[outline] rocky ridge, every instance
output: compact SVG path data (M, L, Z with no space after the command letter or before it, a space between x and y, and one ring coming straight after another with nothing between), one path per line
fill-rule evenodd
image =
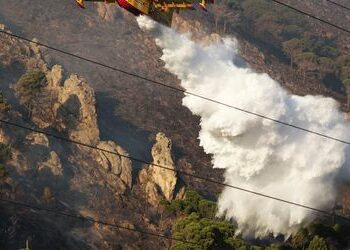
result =
M137 223L140 227L158 230L156 225L150 226L150 220L146 218L140 201L152 204L158 203L163 198L174 199L175 186L178 180L174 172L168 171L168 173L149 166L150 185L161 191L161 195L155 196L150 201L148 189L144 190L142 185L134 188L132 176L133 163L127 157L129 153L112 140L101 140L97 117L95 92L84 79L74 74L66 76L62 66L58 65L49 66L46 61L51 61L45 51L38 46L29 45L7 37L0 37L3 47L0 47L0 75L8 74L10 68L17 64L23 68L22 73L14 71L15 82L2 82L1 89L6 96L10 96L11 109L7 113L2 112L1 116L9 120L65 137L86 144L96 146L103 150L93 150L80 145L71 145L63 143L41 133L19 130L4 126L0 128L1 142L11 144L12 158L5 163L9 175L2 181L2 195L9 198L33 204L71 211L100 220L112 221L117 220L133 228ZM24 227L38 235L36 223L48 223L47 228L51 227L55 230L67 229L64 236L58 233L54 235L47 233L46 240L36 245L36 249L44 249L54 241L70 242L68 248L83 248L88 247L94 249L108 248L115 244L136 248L137 243L147 245L147 241L142 240L127 231L117 235L115 231L105 227L91 227L87 226L86 230L77 230L74 225L63 220L56 224L50 218L22 211L19 222ZM155 161L175 169L175 165L171 155L171 142L163 134L159 134L152 155ZM6 221L12 212L5 209L1 215ZM112 243L104 239L113 238ZM18 244L22 241L16 236ZM135 237L135 240L130 241L130 237ZM10 239L11 244L17 244Z
M86 53L89 51L97 51L98 55L96 54L89 55L92 59L99 55L104 58L112 59L114 57L120 59L122 65L135 66L136 70L142 69L142 61L146 56L152 59L147 61L146 61L147 69L152 68L152 71L148 70L145 74L149 74L153 77L160 77L160 79L169 82L176 82L173 78L160 74L156 69L164 73L161 69L161 63L154 63L158 58L159 53L155 48L153 40L146 37L137 30L135 23L131 15L124 15L124 11L122 11L123 15L123 20L116 20L116 19L120 18L118 10L115 6L100 4L102 6L111 6L106 10L102 8L100 11L103 21L108 21L108 27L119 27L115 29L106 29L103 25L101 31L101 25L97 24L96 19L91 18L92 15L86 15L86 21L79 12L75 11L77 10L66 9L66 12L73 12L74 14L68 19L65 17L60 19L59 17L51 18L47 18L47 16L52 16L52 12L46 15L41 15L48 20L54 20L50 24L46 25L50 29L53 27L58 27L59 25L55 26L55 22L62 23L66 26L70 25L68 21L72 19L73 27L78 27L79 31L75 33L80 35L78 38L74 36L74 32L64 32L70 35L66 37L67 41L58 35L58 39L46 30L48 32L39 32L44 35L43 42L49 36L53 37L61 43L73 44L72 41L79 40L84 34L88 34L87 37L91 36L91 39L81 39L85 41L91 41L91 44L87 43L83 44L83 46L79 46L80 49L82 47L87 50L78 51L82 53ZM129 96L136 92L135 89L125 87L127 97L123 99L121 98L122 94L117 94L124 92L115 87L116 83L120 81L124 86L124 82L128 81L128 84L132 85L132 79L118 79L117 81L113 80L115 76L110 77L103 75L103 81L98 82L99 86L106 82L110 81L114 91L116 88L114 95L118 96L118 100L122 100L120 110L124 111L126 117L136 125L147 129L156 128L159 126L163 126L161 130L166 132L167 136L172 139L175 146L184 149L189 149L193 148L198 144L196 140L197 133L192 131L196 130L197 120L194 118L189 119L188 116L180 117L182 114L186 114L184 109L176 109L176 105L180 106L182 96L179 96L170 101L159 98L158 92L151 88L145 88L146 96L145 100L138 101L136 97ZM310 93L326 93L316 84L314 87L312 82L306 86L298 84L299 79L296 77L288 77L287 74L282 74L279 72L286 72L285 68L279 64L276 60L271 62L269 58L264 55L261 50L248 42L243 42L243 46L241 47L244 55L247 60L256 70L263 72L267 72L288 87L292 92L301 94ZM135 54L120 53L116 55L112 53L111 56L102 53L103 48L95 49L97 43L106 45L104 47L111 47L115 51L126 51L126 47L121 47L124 41L128 43L128 52L132 51L136 51ZM200 23L190 20L190 22L185 22L184 25L187 26L184 30L189 30L193 28L200 31L206 29L206 25L202 24L207 20L202 18ZM141 112L141 114L137 114L140 118L131 116L134 114L129 112L141 107L148 107L147 111L150 111L150 116L154 119L148 119L152 122L145 120L147 119L142 120L142 113L146 114L148 112ZM45 7L48 13L52 9L59 13L63 10L58 10L57 5L64 6L66 3L61 3L57 4L53 1L48 1L50 5L56 5L54 8L47 8ZM185 152L189 155L194 155L193 159L202 159L206 156L195 153L192 150ZM168 123L165 121L171 121L171 118L174 113L176 114L176 129L171 127L173 122ZM161 110L162 108L168 110L161 120L157 114L158 110ZM31 26L25 25L26 31L30 34L32 34L30 29L35 29L35 20L33 20L33 24ZM82 19L81 26L77 26L77 21L71 17L78 16L79 21ZM194 128L187 134L183 133L182 130L189 127ZM132 42L137 40L142 46L142 51ZM93 75L97 75L97 73L84 65L82 67L88 71L93 72ZM101 40L95 39L93 32L97 34L96 36L101 37ZM199 172L200 176L204 173L200 173L201 169L197 168L195 173ZM175 112L171 114L169 107L174 108ZM181 170L192 170L192 167L186 167ZM157 111L151 112L152 107L157 107ZM110 11L116 11L116 15L107 13ZM103 169L111 169L107 163ZM37 1L40 6L46 4L40 1ZM202 165L197 163L192 164L194 167ZM74 43L70 49L77 49ZM17 16L17 11L14 19L19 20ZM194 23L193 27L190 27L189 23ZM88 82L93 83L96 82L90 79ZM14 5L19 4L14 1L12 1ZM187 182L189 183L193 183L193 179ZM171 99L171 96L166 96L167 99ZM126 63L123 58L128 58ZM146 101L151 99L150 104ZM156 123L153 127L151 122ZM113 16L113 20L108 17ZM114 19L117 23L112 23ZM38 20L39 25L43 25ZM177 136L180 132L181 132L181 136ZM5 2L7 5L12 3ZM191 163L195 162L192 158ZM148 54L144 51L150 51ZM108 91L113 90L110 87ZM177 167L180 165L177 161ZM207 189L214 190L211 188L204 188ZM72 38L70 41L67 37ZM132 101L127 102L130 98ZM36 4L34 0L33 6ZM36 11L36 7L32 8ZM92 33L88 33L90 29ZM154 91L155 95L151 95ZM325 94L331 95L329 92ZM178 159L174 159L175 163ZM209 164L209 160L205 163ZM136 188L134 184L132 188ZM50 34L45 37L45 34ZM121 36L116 35L121 33ZM105 75L105 72L100 73ZM31 18L33 16L27 15ZM111 44L107 42L112 41ZM70 69L72 67L65 67ZM158 105L151 105L156 103ZM169 127L168 131L165 130ZM210 18L209 21L213 21ZM34 27L34 28L27 28L29 27ZM148 49L144 49L145 46ZM82 74L85 76L88 74Z
M41 70L45 75L45 83L41 86L39 91L29 98L33 99L30 108L30 117L33 123L42 129L47 128L55 129L68 136L69 139L95 146L101 146L101 148L112 152L124 152L123 149L113 142L105 142L100 140L99 135L99 131L97 123L96 102L94 90L88 84L84 79L74 74L70 75L65 81L63 78L63 68L59 65L55 65L50 69L47 65L42 57L42 50L37 46L32 46L31 48L25 47L26 51L30 51L34 56L25 61L27 70ZM101 160L99 162L104 170L111 174L108 180L123 193L127 187L131 188L132 184L131 175L132 166L130 160L120 160L118 156L110 154L106 156L100 151L96 151ZM14 87L16 94L22 103L27 94L26 92L22 93L19 88L16 88L20 81ZM52 152L49 157L54 157L54 161L59 162L59 157ZM45 147L49 147L48 143L46 143ZM26 46L22 43L21 46Z
M158 133L156 136L156 142L152 148L153 165L149 165L148 167L142 169L139 174L139 181L144 188L148 198L147 197L148 201L153 205L158 205L160 201L164 199L170 201L176 198L183 198L184 193L184 189L183 187L179 190L178 186L180 185L176 171L176 167L173 160L172 152L172 144L170 139L166 137L165 133Z

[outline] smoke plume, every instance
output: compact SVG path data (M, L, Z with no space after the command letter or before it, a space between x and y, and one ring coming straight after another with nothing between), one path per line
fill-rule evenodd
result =
M336 182L338 174L345 168L347 148L344 144L279 124L186 94L182 103L201 118L200 144L206 153L213 155L212 164L214 168L225 168L225 183L321 209L332 209L336 198ZM334 99L319 96L300 96L292 95L266 74L258 74L242 64L238 54L237 42L233 39L225 39L205 47L192 42L189 35L181 35L170 29L162 26L145 17L138 17L138 23L142 29L152 34L163 53L161 58L165 63L165 68L180 79L182 87L188 91L244 109L308 129L346 140L349 139L349 125ZM245 236L262 236L272 233L276 235L280 233L288 235L295 232L299 227L312 221L317 215L309 210L225 187L219 198L218 205L219 209L218 213L236 221L239 229Z

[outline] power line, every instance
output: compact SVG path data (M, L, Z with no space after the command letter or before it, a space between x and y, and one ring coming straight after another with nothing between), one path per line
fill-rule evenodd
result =
M177 170L158 164L150 162L131 156L108 150L95 146L85 143L77 141L58 135L37 129L32 128L15 123L1 119L0 118L0 122L9 126L15 127L37 133L43 134L47 136L55 138L69 143L78 145L82 146L103 152L108 153L132 160L133 161L163 169L194 178L221 186L230 188L238 190L243 192L253 194L262 197L267 198L281 202L306 209L329 216L335 216L342 219L349 220L347 218L342 216L336 215L327 211L319 209L313 207L290 201L280 198L258 192L237 186L232 185L228 184L205 177L192 174L186 172L181 170Z
M296 8L292 6L277 0L270 0L278 4L286 7L295 11L299 13L307 16L323 23L333 27L342 31L346 33L350 34L350 30L349 30L337 25L325 20L315 16L309 13Z
M39 42L28 39L24 37L0 30L1 33L53 50L106 68L143 80L165 87L174 91L178 91L190 95L243 112L287 126L307 132L350 145L350 142L349 142L310 130L272 118L246 110L203 96L175 87L163 83L158 81L141 76L135 73L133 73L95 61L91 59L74 54ZM53 134L6 121L0 120L2 123L42 134L71 143L112 154L145 164L152 165L156 167L168 170L195 178L209 182L238 190L266 198L271 199L310 210L330 216L334 216L348 220L347 218L326 211L275 197L250 190L216 181L205 177L198 176L181 171L172 169L158 164L156 164L132 157L100 148L87 144L76 141ZM47 212L62 216L88 221L120 229L132 231L156 237L198 245L200 244L197 243L181 240L164 235L130 228L115 224L97 220L79 215L71 214L55 210L22 203L17 201L0 198L1 202L9 203L30 209ZM350 31L346 29L327 21L276 0L272 0L272 1L331 26L349 34L350 34ZM349 10L350 8L329 0L326 1Z
M350 145L350 142L314 131L295 125L272 118L231 105L197 94L187 91L177 87L171 86L161 82L130 72L84 57L59 49L40 42L31 40L22 36L17 35L0 29L0 33L17 38L18 39L41 46L66 55L98 65L102 67L128 75L158 85L162 86L174 91L179 92L209 101L221 105L252 115L284 125L310 133L345 144ZM113 154L133 160L142 163L165 169L179 173L216 184L232 188L253 194L267 198L273 199L282 202L301 207L328 215L334 215L326 211L314 208L275 197L227 184L203 177L190 174L183 171L175 170L163 166L125 155L103 149L90 145L59 136L54 134L30 128L4 120L0 120L0 122L4 123L8 125L17 127L39 133L45 134L45 135L71 143ZM317 20L350 34L350 31L341 27L324 20L286 4L276 0L271 0L274 2Z
M350 143L342 139L330 136L319 132L304 128L300 126L292 124L254 112L238 107L207 97L188 91L181 89L183 88L176 87L142 76L138 74L126 71L100 62L65 51L48 45L40 42L31 40L22 36L16 35L6 31L0 29L0 33L14 37L18 39L26 41L61 53L82 60L95 64L108 69L128 75L139 79L144 80L149 82L169 89L176 92L180 92L217 104L251 115L259 117L263 119L267 120L289 127L313 134L322 137L336 141L341 143L350 144ZM273 0L271 0L277 2L279 1Z
M183 240L178 239L161 234L153 233L154 232L145 231L116 224L103 221L97 220L79 215L63 212L52 209L37 206L28 204L13 200L8 199L0 198L0 202L13 204L13 205L35 210L40 211L42 211L54 214L61 216L73 218L91 222L115 228L136 232L147 235L155 237L162 238L175 241L192 244L193 245L200 245L199 243Z
M350 7L348 7L344 5L337 2L330 0L328 0L326 1L337 6L345 9L350 11Z

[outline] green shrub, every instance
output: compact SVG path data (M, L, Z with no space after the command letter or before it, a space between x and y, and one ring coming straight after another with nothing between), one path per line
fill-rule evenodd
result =
M173 236L177 239L185 241L197 243L199 246L189 243L177 242L171 247L176 250L183 249L233 249L233 239L235 231L235 227L231 223L223 221L213 220L205 218L201 218L197 213L191 213L191 214L177 221L173 228Z
M0 110L5 111L3 110L7 110L11 107L10 106L7 102L7 101L4 96L1 90L0 92Z
M4 165L2 164L0 164L0 179L1 179L7 176L8 174L8 173Z
M252 246L251 245L250 250L262 250L265 248L258 246Z
M11 145L6 144L2 143L0 143L0 163L4 163L11 158Z
M312 224L308 226L308 231L310 235L317 236L315 235L326 238L331 237L336 237L336 233L333 228L326 225L318 221L316 221L312 223Z
M333 228L335 232L336 232L339 237L350 237L350 225L346 225L338 223L336 224L335 224Z
M227 8L234 13L234 19L233 21L236 31L246 33L253 37L256 42L269 49L273 53L280 55L283 53L289 58L291 67L295 66L299 68L304 80L308 72L313 72L312 76L317 78L322 81L325 81L327 76L331 75L343 80L347 78L348 74L346 67L350 66L350 56L340 56L342 52L339 47L336 38L326 38L316 31L307 19L291 10L281 6L277 6L272 2L268 0L226 0ZM330 66L329 61L321 60L317 60L320 58L326 58L336 63ZM221 17L228 19L231 17Z
M181 242L173 242L172 249L177 250L222 249L235 249L246 250L261 249L272 250L295 249L339 249L347 246L347 243L350 239L350 226L338 224L333 227L328 226L318 221L313 222L307 228L302 228L286 242L282 242L278 245L274 244L264 247L251 245L239 236L235 234L236 228L231 222L215 217L217 206L215 202L203 198L196 192L190 190L186 192L185 200L161 201L161 205L164 206L165 210L179 217L173 226L172 231L172 236L176 239L189 242L198 243L199 245ZM330 240L327 244L325 239Z
M216 218L215 217L217 207L215 202L207 200L200 196L196 191L188 190L185 195L185 200L174 200L170 202L163 200L160 204L164 206L165 210L173 214L183 216L174 225L172 230L173 236L177 239L186 241L199 243L200 246L189 243L175 242L171 249L177 250L188 249L194 250L201 249L232 249L233 245L242 247L246 246L243 241L234 236L235 227L232 223Z
M165 210L173 214L177 214L184 210L184 208L185 202L182 200L174 200L170 202L166 200L161 200L160 205L164 206Z
M239 0L228 0L228 3L227 3L230 9L236 9L236 10L240 8L240 4Z
M44 72L43 72L39 70L34 70L26 73L19 79L15 86L15 90L17 95L20 99L21 104L25 105L29 105L31 101L35 98L36 94L40 92L40 89L44 86L46 82L46 78Z
M302 249L306 247L309 243L310 239L308 230L306 228L302 228L293 236L291 241L292 243L292 247L298 249Z
M329 249L326 241L324 238L317 236L315 236L310 243L308 249L311 250L327 250Z
M11 158L11 146L6 144L0 143L0 179L1 179L7 176L7 174L8 174L5 166L4 163Z
M203 200L205 199L201 200L200 200L198 204L198 213L199 213L201 217L206 218L214 219L217 211L217 207L216 203L208 200Z
M272 245L264 249L267 250L286 250L291 248L286 246L273 244Z
M189 189L186 193L185 198L184 200L174 200L170 202L165 200L162 200L159 204L163 205L166 211L175 214L190 214L194 212L198 213L201 217L214 218L216 213L217 208L216 203L202 198L197 192L190 190Z
M250 248L250 247L247 242L246 242L241 238L237 236L233 236L226 239L225 242L234 249L245 250L249 250Z

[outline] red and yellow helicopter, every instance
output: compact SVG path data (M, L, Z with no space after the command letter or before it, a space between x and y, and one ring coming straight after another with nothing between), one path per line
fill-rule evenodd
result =
M167 26L171 26L174 11L185 10L195 10L194 6L197 2L198 5L202 10L207 11L206 5L214 3L214 0L75 0L78 5L82 8L84 8L84 1L93 2L117 3L121 7L136 15L147 15L156 21L161 23Z

